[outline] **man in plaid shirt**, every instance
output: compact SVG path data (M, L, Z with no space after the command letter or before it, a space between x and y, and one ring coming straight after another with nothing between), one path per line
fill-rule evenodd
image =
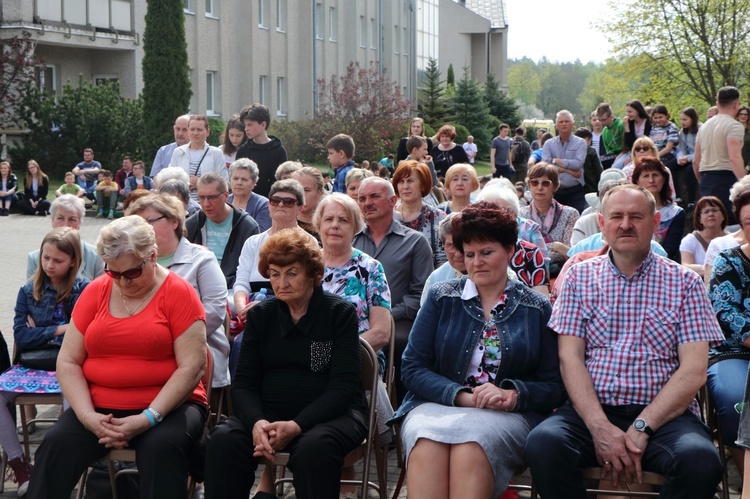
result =
M532 431L525 447L535 481L543 498L586 498L581 468L597 466L615 483L641 481L643 469L666 476L660 497L679 498L713 498L722 473L722 463L705 426L700 421L695 395L706 380L709 345L723 339L701 280L693 271L652 253L649 245L660 219L651 193L635 185L621 185L609 191L602 201L599 222L610 252L573 266L566 276L561 296L555 303L549 326L559 334L560 368L570 401Z

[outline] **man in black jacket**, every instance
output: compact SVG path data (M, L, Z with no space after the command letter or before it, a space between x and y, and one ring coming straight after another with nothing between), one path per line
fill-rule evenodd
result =
M259 233L259 227L255 220L243 210L238 209L227 203L228 193L228 186L226 180L219 174L212 171L201 176L197 183L197 196L202 209L186 220L187 238L192 243L204 245L214 253L226 278L228 289L232 290L235 280L239 257L245 240L251 236Z

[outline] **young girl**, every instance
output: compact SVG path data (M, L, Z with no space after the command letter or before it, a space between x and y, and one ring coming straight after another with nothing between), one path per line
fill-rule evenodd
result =
M46 235L41 244L38 268L31 279L19 290L15 311L14 324L14 338L17 354L31 348L46 347L59 348L69 323L73 307L88 281L76 276L82 260L81 245L78 231L68 227L55 228ZM31 473L31 467L23 453L16 435L13 421L6 404L14 398L13 392L0 392L4 403L0 404L0 444L9 457L9 461L19 485L18 495L23 497L28 487L28 480Z
M27 163L27 172L25 178L24 198L18 202L18 206L22 213L28 215L33 215L46 216L50 208L50 203L47 199L49 184L49 180L46 174L44 174L36 161L32 159Z
M6 161L2 161L0 164L0 216L8 216L10 207L11 207L15 200L15 194L17 190L17 181L16 176L12 173L10 163Z
M688 205L696 203L698 196L698 183L693 170L693 157L695 148L697 133L700 126L697 111L692 107L686 107L680 114L680 119L681 129L679 133L679 151L677 155L677 164L684 168L687 197L686 201Z
M650 136L651 128L651 124L650 117L642 103L637 100L631 100L626 105L626 116L622 119L623 123L624 129L622 154L618 157L613 165L614 168L621 169L631 161L631 152L636 139L645 136Z
M227 170L235 160L238 148L245 142L246 138L243 122L239 119L239 115L236 114L231 116L227 123L222 139L222 145L218 147L223 152Z

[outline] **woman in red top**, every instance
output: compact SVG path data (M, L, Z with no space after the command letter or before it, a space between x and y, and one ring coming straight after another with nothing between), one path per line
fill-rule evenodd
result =
M68 498L78 479L89 464L106 455L111 448L133 448L137 450L141 497L179 497L185 495L188 472L188 457L192 442L201 435L206 416L206 394L200 382L206 363L206 342L204 310L192 286L177 275L158 265L154 231L147 221L137 216L127 216L102 229L96 249L105 263L105 275L90 283L75 307L58 359L57 378L70 407L45 437L37 453L29 491L31 497Z

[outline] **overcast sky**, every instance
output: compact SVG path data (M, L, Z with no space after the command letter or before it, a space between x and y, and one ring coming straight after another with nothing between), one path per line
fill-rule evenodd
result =
M551 61L565 62L580 59L584 64L590 61L603 62L609 56L609 43L595 25L597 19L604 18L609 10L607 0L578 0L572 1L548 0L535 0L531 2L520 0L506 0L509 30L508 41L508 58L517 59L526 56L537 62L544 56Z

